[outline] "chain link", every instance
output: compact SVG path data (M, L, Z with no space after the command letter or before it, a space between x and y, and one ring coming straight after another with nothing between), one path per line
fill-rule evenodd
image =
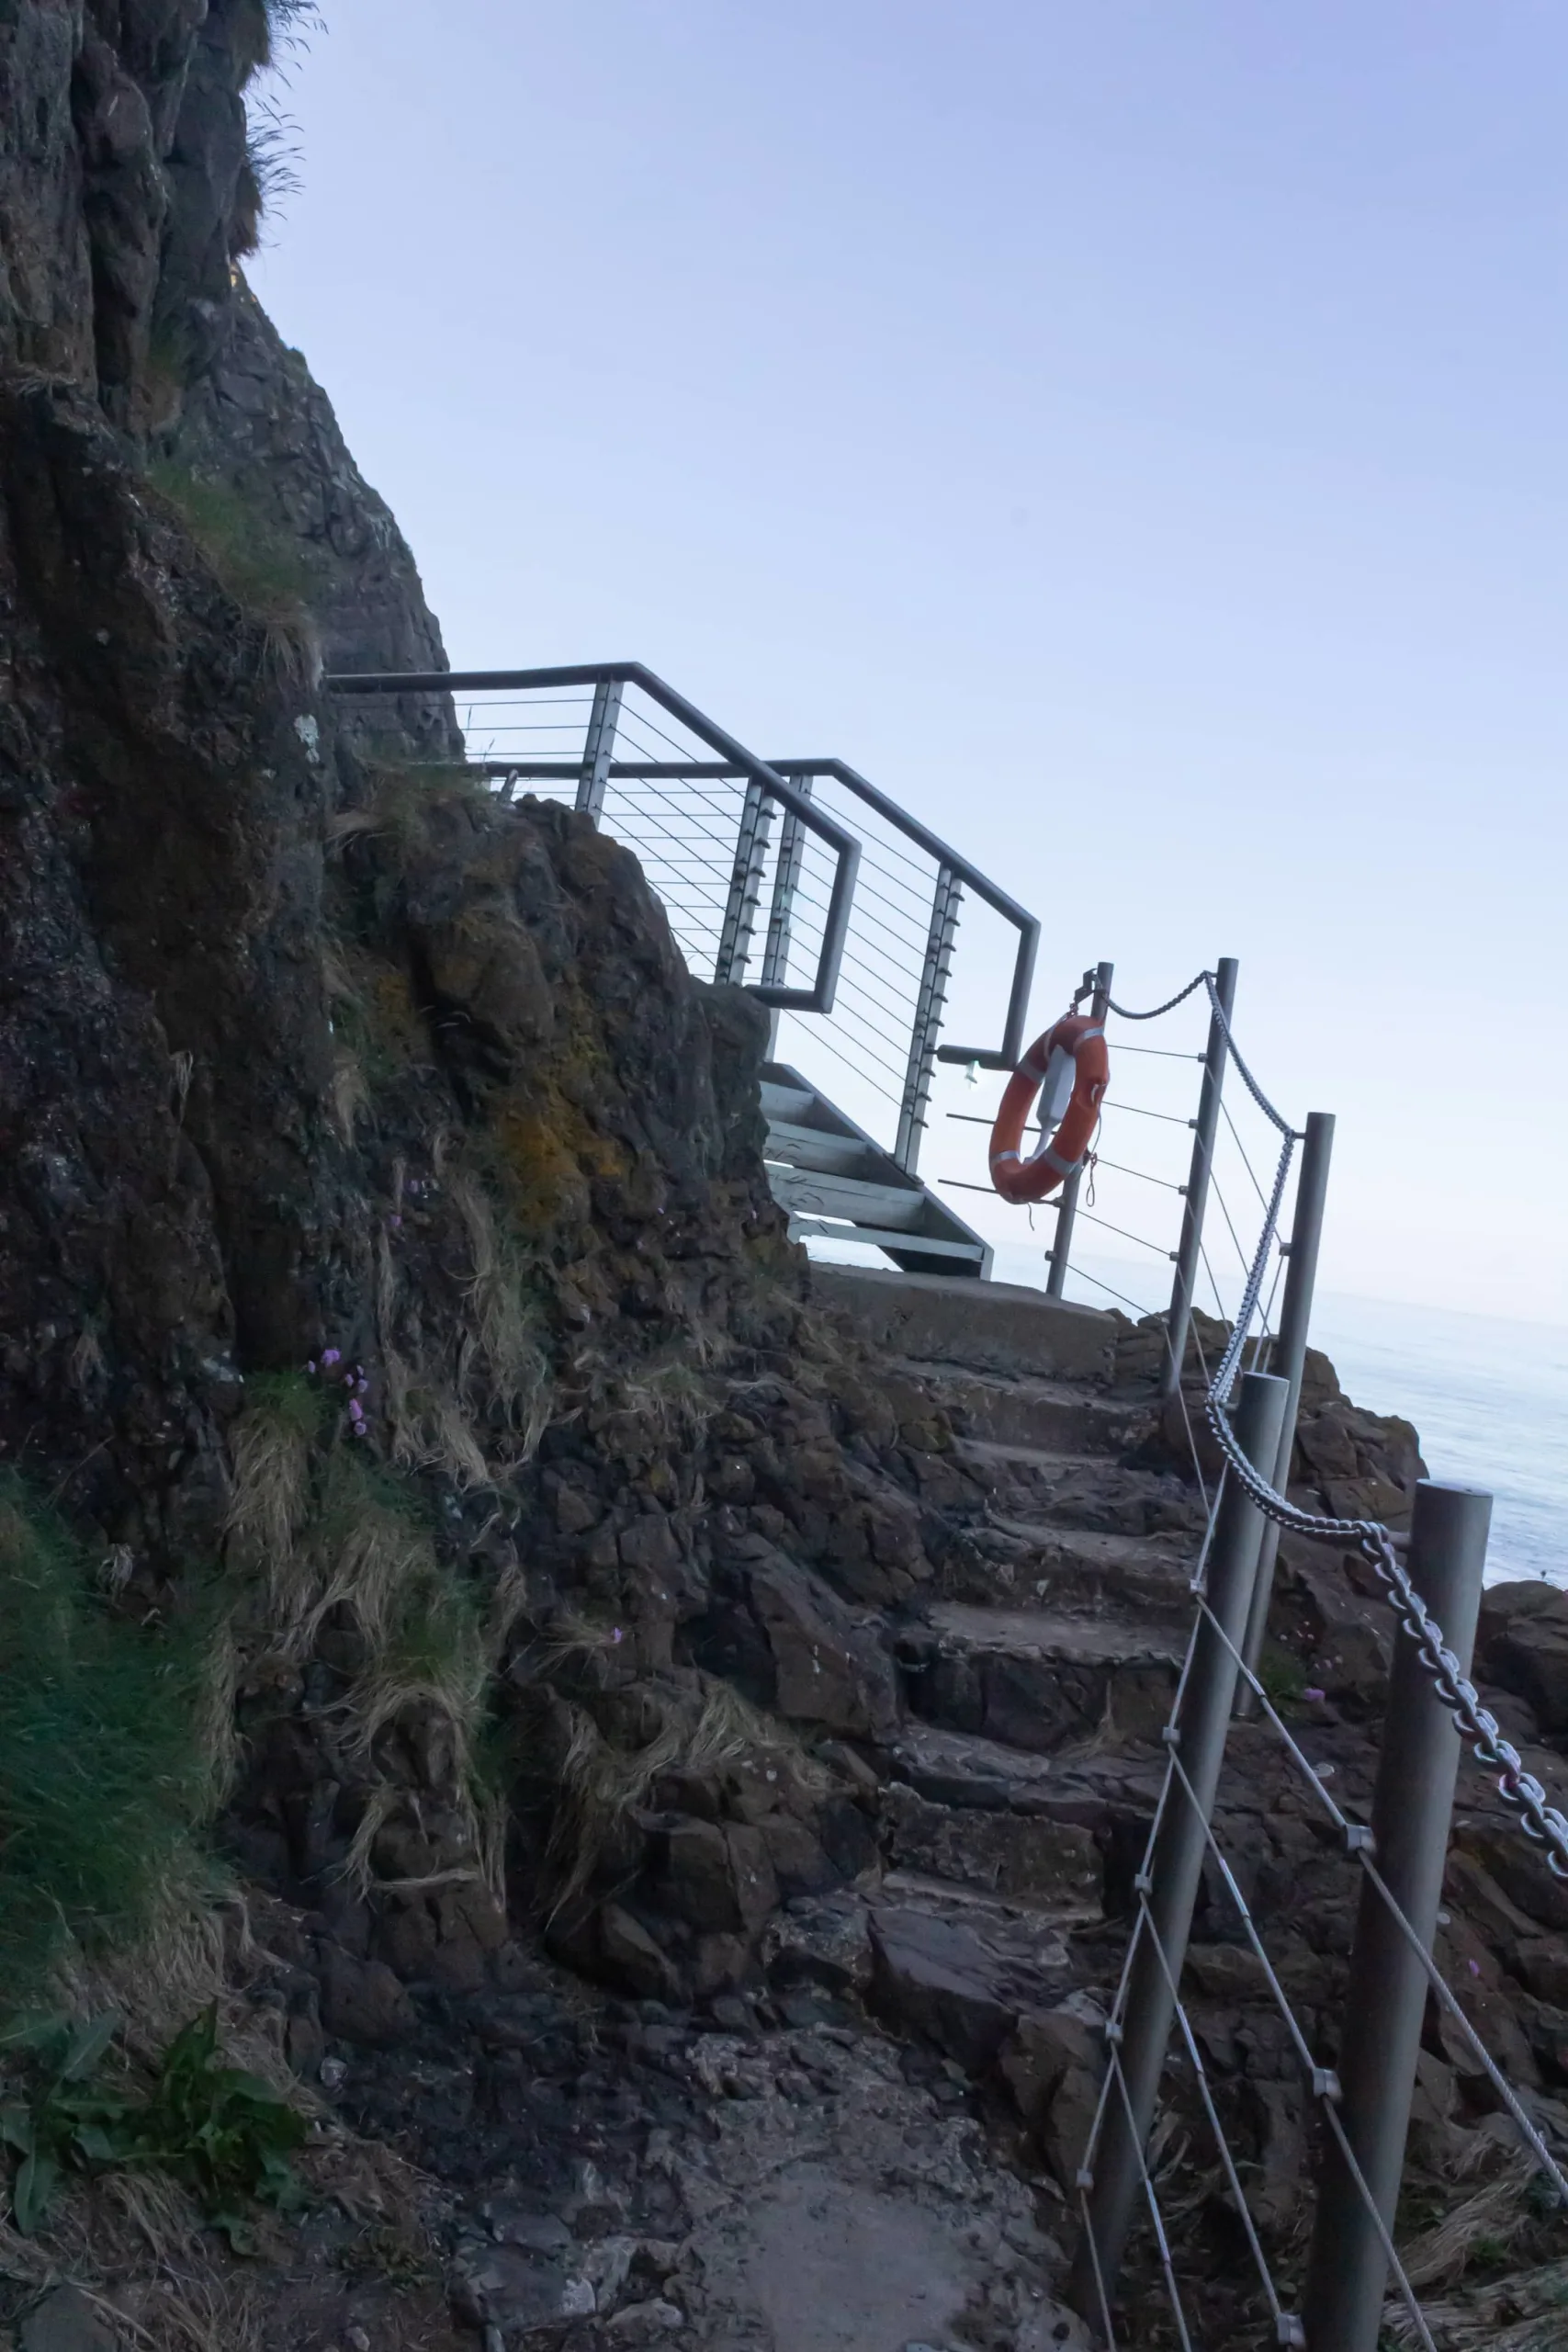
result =
M1548 1802L1547 1792L1486 1709L1398 1558L1389 1529L1372 1521L1341 1519L1303 1511L1276 1491L1241 1450L1225 1409L1268 1265L1297 1136L1270 1111L1285 1136L1261 1235L1228 1344L1205 1396L1205 1414L1228 1466L1258 1508L1278 1525L1312 1540L1354 1544L1374 1571L1403 1629L1414 1641L1438 1698L1484 1768L1499 1770L1498 1790L1528 1839L1545 1847L1548 1864L1557 1877L1568 1880L1568 1817ZM1227 1047L1246 1079L1247 1075L1226 1025ZM1263 1108L1269 1109L1257 1088L1251 1088Z
M1213 976L1204 970L1199 974L1179 992L1164 1003L1147 1012L1134 1012L1116 1003L1112 1000L1107 999L1108 1010L1122 1018L1135 1022L1144 1022L1155 1019L1172 1010L1207 981L1212 987Z

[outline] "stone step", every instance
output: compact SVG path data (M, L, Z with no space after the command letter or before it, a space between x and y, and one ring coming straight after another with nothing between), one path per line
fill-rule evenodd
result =
M908 1709L928 1723L983 1736L1036 1755L1051 1755L1092 1736L1119 1740L1156 1741L1169 1713L1187 1636L1184 1624L1143 1616L1078 1615L1048 1609L1004 1609L943 1601L931 1606L925 1623L905 1629L897 1645L900 1673Z
M996 1512L1017 1522L1064 1526L1136 1536L1154 1534L1194 1535L1201 1532L1203 1518L1201 1498L1173 1472L1133 1467L1102 1456L960 1438L951 1454L989 1496Z
M1072 1918L1054 1924L1038 1909L1020 1909L984 1894L909 1873L890 1873L868 1905L872 1962L871 2003L891 2023L919 2033L973 2072L985 2071L1015 2030L1020 2018L1049 2009L1071 1993L1074 1980L1068 1940Z
M931 1361L908 1363L897 1369L934 1392L961 1436L976 1442L1105 1457L1122 1453L1147 1434L1150 1416L1140 1407L1114 1401L1095 1387L1064 1380L1018 1375L1005 1376Z
M1166 1750L1154 1743L1111 1747L1088 1742L1049 1756L1025 1752L975 1735L955 1732L916 1720L905 1723L880 1758L890 1781L902 1783L931 1805L966 1814L985 1813L1034 1818L1101 1831L1116 1821L1151 1818L1165 1770Z
M1139 1623L1185 1623L1190 1612L1190 1579L1201 1544L1200 1530L1134 1532L1116 1526L1087 1527L1065 1522L1081 1516L1077 1509L1063 1506L1063 1523L1032 1516L1014 1520L993 1508L988 1522L965 1529L944 1563L944 1597L983 1608L1010 1610L1038 1605L1091 1617L1118 1612ZM1082 1515L1095 1514L1093 1499L1084 1504Z
M866 1346L885 1357L1037 1377L1079 1379L1104 1385L1112 1377L1117 1325L1113 1317L1097 1309L1055 1301L1032 1289L944 1275L899 1273L817 1261L812 1266L812 1291L818 1301L847 1317Z

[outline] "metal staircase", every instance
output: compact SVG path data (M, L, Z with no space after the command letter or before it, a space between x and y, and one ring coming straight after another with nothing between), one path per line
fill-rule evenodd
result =
M875 1245L903 1272L989 1276L991 1248L794 1069L774 1062L764 1067L761 1096L767 1123L766 1167L773 1196L788 1214L792 1239Z
M773 1012L774 1047L792 1056L769 1066L764 1085L770 1182L795 1235L809 1245L868 1244L904 1271L987 1276L990 1248L919 1181L916 1171L938 1062L1010 1072L1021 1055L1039 925L1011 897L844 763L829 758L761 761L639 663L607 663L510 672L329 676L349 735L385 756L408 758L408 743L463 740L462 766L507 798L518 788L566 799L635 851L694 972L747 988ZM967 910L1011 933L1010 981L998 1043L974 1046L942 1042L959 923Z

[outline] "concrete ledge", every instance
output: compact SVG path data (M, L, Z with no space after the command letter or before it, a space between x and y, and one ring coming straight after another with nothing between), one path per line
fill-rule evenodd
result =
M1096 1308L1049 1299L1043 1291L959 1277L907 1273L814 1261L811 1277L813 1296L821 1305L846 1316L863 1342L879 1354L919 1361L951 1363L990 1372L1104 1381L1111 1377L1116 1326L1113 1317Z

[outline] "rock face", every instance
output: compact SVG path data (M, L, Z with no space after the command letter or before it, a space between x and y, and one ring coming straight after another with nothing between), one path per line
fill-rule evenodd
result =
M386 503L365 481L345 446L329 401L299 356L286 345L242 279L234 285L210 361L186 394L177 426L164 438L169 460L200 491L215 489L298 569L292 585L313 626L321 663L328 672L435 671L448 667L439 628L427 605L412 554ZM379 713L383 727L396 719L400 744L410 756L460 756L461 740L446 699L400 698Z
M694 983L633 859L571 810L498 800L439 767L457 741L442 701L390 712L378 737L341 729L319 669L443 664L408 548L346 454L325 401L233 274L254 209L241 93L267 40L260 0L15 0L0 17L0 1462L61 1510L125 1621L149 1633L201 1618L216 1660L209 1740L226 1773L219 1838L266 1931L244 1964L292 2064L468 2199L447 2213L455 2308L506 2341L591 2322L629 2345L693 2324L704 2342L818 2346L794 2290L803 2262L891 2344L958 2328L985 2352L1078 2341L1023 2188L980 2153L983 2110L1045 2199L1071 2196L1188 1626L1203 1500L1154 1391L1159 1335L996 1287L808 1272L768 1193L757 1082L766 1021L752 999ZM1465 1793L1442 1958L1513 2073L1545 2102L1568 2086L1567 1897L1485 1793ZM1313 2152L1294 2059L1214 1880L1205 1885L1191 1965L1195 2027L1245 2153L1255 2222L1286 2259ZM1316 2040L1333 2045L1354 1883L1262 1734L1236 1733L1219 1827ZM1281 1695L1353 1804L1366 1797L1387 1657L1387 1617L1356 1566L1286 1543L1272 1626ZM1412 1430L1358 1411L1313 1359L1292 1486L1333 1511L1402 1518L1420 1464ZM1479 1658L1519 1740L1568 1739L1562 1597L1505 1587L1489 1598ZM1421 2176L1491 2177L1485 2078L1436 2014L1422 2064ZM1252 2324L1216 2222L1216 2341Z

